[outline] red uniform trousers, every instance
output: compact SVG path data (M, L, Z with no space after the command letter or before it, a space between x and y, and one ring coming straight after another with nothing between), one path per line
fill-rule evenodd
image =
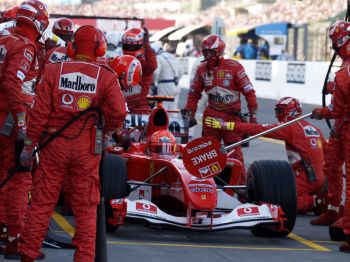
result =
M212 128L206 126L204 122L206 117L214 117L223 119L226 122L241 122L240 116L230 113L219 111L211 107L207 107L204 111L203 116L203 122L202 137L213 137L219 141L223 140L225 145L229 145L239 141L242 139L242 135L228 130L221 130ZM243 155L241 150L241 146L237 146L239 147L235 147L235 151L232 155L232 157L242 162L242 170L240 183L245 185L246 179L246 172L245 168Z
M5 200L6 202L4 191L5 193L6 184L0 191L0 227L5 224L6 224L5 205ZM6 174L7 174L4 168L3 161L4 155L4 151L2 150L0 150L0 183L6 179ZM1 227L0 229L1 230ZM0 232L1 234L1 231Z
M345 159L346 179L346 187L345 189L346 193L345 197L344 214L343 223L344 233L348 235L350 235L350 123L346 121L339 129L339 137L342 142L342 152Z
M1 215L0 218L0 222L5 222L8 226L8 235L12 237L17 237L21 232L24 226L25 216L28 208L29 192L31 188L32 179L30 171L25 173L18 173L13 176L12 179L8 181L6 185L0 192L1 197L0 200L2 204L2 209L0 208ZM3 162L0 177L1 183L6 178L9 170L15 167L15 148L17 133L13 131L11 137L6 137L0 134L0 145L1 151L0 156Z
M47 231L50 218L57 202L61 188L68 175L71 182L71 191L70 200L75 218L76 229L73 241L76 251L74 257L74 261L79 262L90 262L94 261L95 251L96 227L96 218L97 206L99 202L99 168L100 156L90 154L90 135L85 134L91 132L86 132L77 139L71 140L61 137L56 138L46 147L41 152L39 165L34 177L31 206L28 213L26 223L26 228L23 233L20 247L20 251L30 257L34 258L38 256L41 245Z
M301 172L297 172L296 180L297 198L297 208L298 212L302 213L306 213L310 211L314 205L314 196L323 186L323 180L310 183L304 170L299 171Z
M342 151L342 144L341 139L332 135L331 134L328 144L324 162L324 174L327 179L328 183L328 200L330 205L335 206L340 206L342 196L343 186L343 172L342 168L344 161L344 155Z

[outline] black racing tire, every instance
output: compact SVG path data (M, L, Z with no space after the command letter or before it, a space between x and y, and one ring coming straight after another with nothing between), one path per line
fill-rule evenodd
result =
M293 229L295 224L297 213L297 200L295 179L295 175L288 162L279 160L264 160L253 162L250 166L247 175L247 194L249 203L259 204L260 202L264 202L272 204L280 205L285 214L287 219L284 223L284 227L288 230L284 231L278 231L277 229L270 226L259 226L251 230L254 235L261 237L286 237Z
M128 196L127 171L127 167L125 162L122 157L113 154L105 153L101 161L100 169L102 181L102 188L105 200L105 206L106 228L107 232L114 232L120 225L114 226L108 223L108 218L112 217L113 213L110 203L110 199L119 199Z
M345 235L343 231L343 228L338 227L334 226L329 226L329 235L332 241L345 241Z

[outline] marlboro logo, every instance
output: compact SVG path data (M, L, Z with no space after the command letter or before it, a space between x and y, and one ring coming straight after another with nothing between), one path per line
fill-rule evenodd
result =
M67 74L61 75L59 83L59 89L62 90L66 90L79 93L85 93L94 94L96 93L97 83L97 79L89 77L89 76L79 73L70 73L72 74Z

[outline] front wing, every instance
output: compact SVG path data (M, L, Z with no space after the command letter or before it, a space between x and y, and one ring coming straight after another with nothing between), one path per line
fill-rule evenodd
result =
M147 200L131 200L125 199L127 206L126 218L144 220L153 225L165 225L201 231L212 231L233 228L253 228L259 225L265 224L283 227L283 213L280 206L268 204L256 205L248 203L240 205L232 210L224 211L215 210L212 212L196 212L196 215L191 217L183 217L173 216L164 212L151 202ZM208 214L212 214L209 217Z

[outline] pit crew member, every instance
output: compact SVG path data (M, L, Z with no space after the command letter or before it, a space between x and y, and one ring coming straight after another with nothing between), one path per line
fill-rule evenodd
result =
M22 235L19 248L22 255L22 261L33 261L40 253L39 249L47 231L49 220L56 204L63 181L68 175L71 182L71 205L75 216L76 230L72 243L76 248L73 261L94 261L96 230L96 212L99 201L99 167L101 148L99 143L103 127L104 133L115 130L118 136L121 132L126 114L125 101L119 86L116 74L107 67L93 62L99 57L104 55L106 51L106 44L104 36L94 26L83 26L76 31L73 42L67 48L68 55L72 57L72 61L50 64L45 67L43 75L37 87L38 93L34 106L30 112L29 117L28 130L24 148L20 158L23 166L31 166L33 148L44 130L49 135L53 134L79 113L92 107L97 107L101 113L89 112L82 116L69 126L49 144L41 150L40 162L34 177L31 206L27 214L26 227ZM100 113L104 116L104 128L101 121Z
M325 202L327 204L327 210L318 218L312 220L309 222L313 225L326 225L328 226L335 222L338 218L342 216L341 204L342 200L343 184L343 172L344 156L342 153L342 142L337 131L344 121L346 121L346 118L337 118L332 127L329 138L323 166L324 174L327 180L328 190ZM335 88L334 75L327 84L327 91L329 94L333 94ZM333 108L334 98L332 95L331 103L324 111L324 115L331 117L332 112L331 108ZM345 66L349 63L345 60L342 66Z
M197 109L198 100L201 98L203 90L208 94L208 104L203 114L203 120L206 116L219 117L225 121L230 121L241 122L241 106L240 97L243 93L247 101L247 105L250 113L250 122L256 122L257 105L255 91L242 65L235 60L223 58L225 47L224 41L217 35L212 34L203 39L202 46L202 51L205 61L200 64L197 69L194 80L192 81L185 108L181 114L190 118L190 126L194 126L197 122L195 118L195 114ZM210 136L223 141L227 145L241 140L241 133L215 129L208 127L203 124L202 136ZM244 168L244 162L241 147L237 147L233 157L241 161ZM242 167L241 183L245 184L245 169Z
M143 27L143 29L139 28L131 28L125 31L122 37L122 46L123 54L133 56L139 59L141 63L142 67L142 78L140 84L133 86L129 91L124 91L124 95L126 99L128 107L131 113L146 114L150 113L151 110L148 104L147 97L150 93L150 89L153 79L153 74L157 67L157 61L156 56L154 52L149 43L149 33L147 28Z
M69 42L71 42L74 31L74 23L70 19L62 17L56 20L53 26L52 31L53 35L52 36L53 39L50 38L46 40L45 44L46 52L46 57L45 64L58 62L63 61L67 61L68 57L66 53L66 47ZM65 42L59 45L57 37Z
M106 33L107 44L107 48L106 57L110 59L116 58L117 57L123 55L122 46L121 41L123 33L121 32L117 32L111 31Z
M180 79L179 72L179 62L177 58L173 55L163 50L162 46L157 42L151 44L152 47L156 54L157 62L157 68L154 74L154 79L153 83L154 83L155 90L154 94L164 96L174 96L174 102L163 102L163 107L169 110L178 110L178 98L180 91L178 85L179 77Z
M340 21L331 26L329 30L329 36L332 42L332 47L341 59L346 63L340 70L336 72L335 82L336 86L333 94L334 100L331 109L332 113L331 116L327 115L328 110L326 107L322 108L315 108L312 112L312 117L316 119L329 118L344 119L339 126L336 131L341 143L341 150L340 154L344 155L345 163L346 177L345 198L343 222L343 229L345 236L345 241L339 248L340 251L350 253L350 170L350 124L349 119L350 115L349 111L350 97L350 92L349 88L350 78L349 73L350 67L348 63L350 56L350 22ZM337 181L336 184L340 185L341 181ZM340 179L338 175L335 179Z
M33 104L34 92L34 87L38 71L38 64L36 52L36 43L47 27L49 23L49 18L46 6L42 2L35 0L30 1L25 1L18 7L16 17L16 25L12 30L11 34L0 37L1 60L0 67L0 149L1 147L0 157L3 162L3 171L0 175L0 181L4 181L11 169L19 166L17 159L20 152L20 146L23 142L27 126L27 112ZM31 174L28 170L20 169L20 174L15 175L1 190L0 194L5 207L6 222L8 226L8 241L5 252L5 258L17 257L17 251L18 239L24 225L24 221L28 203L28 193L31 187Z
M15 7L5 10L1 12L0 25L0 36L9 35L10 33L9 29L10 27L12 31L16 23L16 17L18 6L15 6ZM5 203L6 199L5 199L3 194L0 194L0 244L6 244L7 242L7 227L5 221L6 221L5 208ZM5 171L3 165L3 161L4 160L0 159L0 172L2 173L6 173L6 169ZM0 253L1 255L4 251L4 247L3 249L0 245Z
M303 213L311 211L313 207L316 207L317 193L323 189L324 181L323 169L324 149L323 147L325 142L324 138L320 130L305 120L302 120L297 123L282 128L266 135L268 137L285 141L288 159L296 175L297 198L298 212ZM219 118L207 117L204 122L208 128L217 129L217 128L229 131L235 131L239 133L246 133L250 135L254 135L280 125L276 124L262 125L253 123L228 122ZM302 106L298 99L290 97L284 97L279 100L275 107L276 117L281 124L296 118L302 114Z

